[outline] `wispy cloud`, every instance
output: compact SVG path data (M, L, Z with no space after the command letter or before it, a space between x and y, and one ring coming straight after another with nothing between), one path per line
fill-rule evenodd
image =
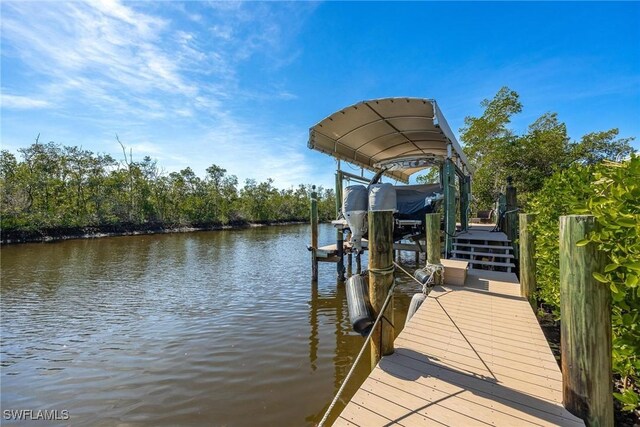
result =
M280 102L296 99L297 95L279 82L246 82L241 67L259 66L265 75L289 63L300 53L289 44L307 15L315 8L313 4L217 2L213 3L123 3L117 0L98 2L3 2L2 56L17 62L35 77L27 94L25 85L10 81L3 90L2 108L44 108L55 104L54 115L69 121L92 121L106 131L128 135L132 148L158 158L171 160L175 166L186 167L184 153L176 153L176 142L169 136L158 136L157 127L171 123L174 129L185 129L184 140L196 140L215 157L222 157L231 162L248 153L258 154L252 160L255 165L247 175L262 179L270 176L282 185L289 183L293 178L304 181L303 155L282 138L283 131L276 126L252 127L255 118L246 116L247 104L256 100ZM294 142L299 146L306 136L296 129L302 137ZM204 162L201 151L195 162ZM43 94L38 98L29 97L29 93Z
M0 103L2 108L17 109L37 109L49 107L51 105L48 101L41 99L34 98L26 96L11 95L3 93L0 98Z
M9 42L9 55L19 57L30 69L46 78L41 89L68 101L70 97L93 106L111 110L114 104L123 115L144 113L145 105L137 97L166 100L159 106L171 114L177 103L184 112L193 98L230 98L247 90L237 76L237 66L254 56L261 55L269 59L262 65L276 67L290 60L292 53L286 49L283 18L294 27L296 16L287 16L287 9L275 11L270 5L259 3L251 7L242 3L214 3L209 5L211 17L204 25L204 31L189 31L179 27L174 20L136 10L115 0L88 3L78 2L52 2L44 4L34 2L4 3L2 39ZM286 91L277 91L278 98L287 99L296 96ZM182 12L192 19L194 15L181 6ZM205 84L199 85L201 76L206 76ZM303 7L290 10L303 11L310 8Z

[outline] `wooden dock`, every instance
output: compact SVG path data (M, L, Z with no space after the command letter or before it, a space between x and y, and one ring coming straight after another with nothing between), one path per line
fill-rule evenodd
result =
M443 286L435 288L395 341L395 353L382 358L334 423L335 426L386 426L390 425L417 426L433 425L464 426L486 425L509 426L547 425L580 426L585 424L562 407L562 375L527 299L521 297L515 274L480 270L469 270L465 286Z

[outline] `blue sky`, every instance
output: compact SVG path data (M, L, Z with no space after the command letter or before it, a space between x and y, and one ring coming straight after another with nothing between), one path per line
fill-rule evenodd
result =
M544 112L557 112L574 140L586 133L619 127L621 137L640 137L640 3L427 2L423 3L361 2L290 3L174 2L8 2L2 1L1 128L2 148L12 150L30 145L40 132L42 141L53 141L122 157L114 134L133 150L134 160L149 154L168 172L191 166L201 177L207 167L215 162L240 178L273 179L281 189L298 183L333 184L334 160L306 148L309 127L335 111L365 99L393 96L436 98L453 130L461 128L465 116L481 114L480 100L491 97L505 84L520 94L524 109L512 124L520 132Z

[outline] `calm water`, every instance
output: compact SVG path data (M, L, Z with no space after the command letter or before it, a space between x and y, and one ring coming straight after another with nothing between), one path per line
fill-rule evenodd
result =
M25 244L1 248L1 409L68 410L72 425L173 425L300 426L318 423L361 346L363 338L352 332L348 320L344 287L335 285L335 264L320 264L320 281L316 287L311 285L309 255L306 249L310 236L309 226L281 226L243 230L77 240L48 244ZM395 294L396 324L402 326L414 285L403 278ZM363 360L347 400L368 373L369 360ZM326 224L321 226L320 243L330 243L336 232ZM412 256L407 255L406 265L412 266Z

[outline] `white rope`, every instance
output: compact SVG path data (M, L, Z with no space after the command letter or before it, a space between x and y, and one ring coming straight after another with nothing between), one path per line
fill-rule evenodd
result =
M343 381L336 395L324 415L317 427L322 427L327 420L330 414L345 388L348 382L352 376L359 361L367 348L368 343L371 339L377 325L382 318L385 310L390 300L397 283L394 281L388 292L387 296L377 317L372 327L363 344L361 349L352 365L350 370ZM387 274L388 272L393 271L393 266L389 267L390 268L378 270L377 273ZM397 265L395 262L393 264Z
M377 325L382 318L385 310L390 300L397 283L395 280L390 288L381 310L376 319L359 352L348 373L342 383L336 395L329 406L317 427L323 427L335 405L339 399L347 384L352 376L359 361L367 348L368 343L371 339ZM444 267L441 263L435 264L428 264L422 269L430 274L427 281L423 284L398 264L394 261L391 267L384 269L376 269L371 273L378 274L388 274L394 271L394 266L398 268L422 286L422 291L426 296L433 287L436 272L444 273ZM367 272L366 270L363 274Z

